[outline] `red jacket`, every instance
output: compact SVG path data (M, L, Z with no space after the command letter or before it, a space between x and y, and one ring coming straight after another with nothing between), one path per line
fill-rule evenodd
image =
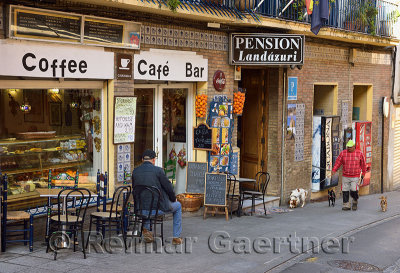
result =
M365 161L364 155L361 151L357 150L351 153L346 150L343 150L340 154L336 160L334 167L332 171L335 172L339 169L342 164L343 166L343 176L346 177L359 177L361 172L362 172L363 177L365 175L367 167Z

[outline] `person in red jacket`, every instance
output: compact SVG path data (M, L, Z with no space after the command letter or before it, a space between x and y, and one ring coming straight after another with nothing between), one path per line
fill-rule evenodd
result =
M332 171L332 177L343 164L342 185L343 201L343 205L342 210L350 210L350 205L349 196L350 194L353 200L351 208L353 210L357 210L358 198L358 183L361 173L361 178L362 180L367 170L365 159L363 154L360 150L355 150L355 144L353 140L349 140L346 146L347 149L342 151L336 160L336 162Z

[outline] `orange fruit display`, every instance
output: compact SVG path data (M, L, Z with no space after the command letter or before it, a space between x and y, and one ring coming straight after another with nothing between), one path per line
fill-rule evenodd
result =
M206 116L207 100L208 96L204 94L200 95L197 95L196 98L195 105L196 113L196 117L201 118L205 118Z
M245 100L245 93L241 92L236 92L234 93L233 106L233 113L238 115L242 115L243 111L244 104Z

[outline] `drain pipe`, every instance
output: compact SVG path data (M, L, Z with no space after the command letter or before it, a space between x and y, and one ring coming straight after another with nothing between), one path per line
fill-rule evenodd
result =
M284 145L285 147L285 137L286 131L285 124L285 108L286 88L286 84L287 68L283 68L283 88L282 109L282 126L281 153L281 188L280 201L280 205L282 205L284 194L284 167L285 155L284 157L285 150Z

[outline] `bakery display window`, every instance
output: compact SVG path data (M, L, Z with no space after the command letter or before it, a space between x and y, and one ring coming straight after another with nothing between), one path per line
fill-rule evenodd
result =
M4 89L0 90L0 171L8 175L9 179L8 188L8 194L11 198L15 196L21 197L25 195L31 196L37 187L48 187L50 169L52 176L65 173L75 177L78 173L79 186L88 188L92 191L96 191L96 178L97 170L102 168L102 101L101 90L93 89ZM53 186L64 186L64 180L53 180ZM65 186L71 182L65 181Z

